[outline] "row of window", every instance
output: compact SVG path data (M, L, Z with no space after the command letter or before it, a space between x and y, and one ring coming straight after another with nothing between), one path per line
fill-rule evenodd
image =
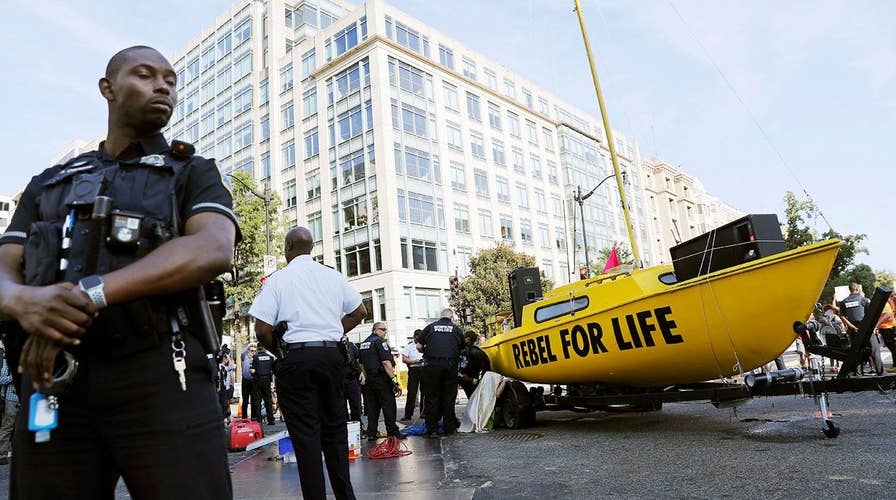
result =
M177 87L178 91L182 90L185 86L195 80L202 73L215 66L216 62L230 54L233 49L240 46L251 38L251 17L246 17L236 23L236 25L231 32L229 21L218 30L217 43L213 34L201 43L199 52L187 56L187 62L179 61L175 64L177 76Z

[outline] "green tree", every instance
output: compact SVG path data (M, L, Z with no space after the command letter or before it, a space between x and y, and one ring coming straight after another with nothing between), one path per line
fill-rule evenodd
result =
M896 273L886 269L875 271L876 278L875 287L884 287L888 288L892 290L896 284Z
M225 280L225 287L233 321L231 329L235 345L247 342L249 338L248 330L244 329L243 313L258 293L263 272L263 258L266 248L265 202L253 194L252 190L262 194L256 187L254 179L243 170L232 173L233 180L232 185L234 201L234 211L238 218L243 238L235 248L233 268L229 279ZM280 215L280 199L272 192L269 201L270 237L270 252L279 259L282 253L283 226Z
M487 319L494 313L511 310L511 304L508 286L508 275L519 267L535 267L535 258L530 255L514 251L512 247L501 243L495 247L481 250L470 258L471 274L460 281L460 297L451 299L450 305L457 311L462 311L467 307L471 308L473 320L469 326L483 334L488 334ZM542 288L546 291L553 287L553 283L542 275Z
M785 245L788 250L794 249L814 242L816 238L813 230L809 224L813 221L817 215L817 209L814 203L809 200L800 200L792 191L787 191L785 195L785 208L786 226Z

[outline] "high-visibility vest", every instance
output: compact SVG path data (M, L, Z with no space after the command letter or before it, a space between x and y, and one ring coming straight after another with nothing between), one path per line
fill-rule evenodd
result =
M896 310L896 306L895 301L893 295L891 295L882 313L882 317L889 315L889 319L882 322L878 325L878 329L887 329L896 328L896 317L894 317L894 310Z

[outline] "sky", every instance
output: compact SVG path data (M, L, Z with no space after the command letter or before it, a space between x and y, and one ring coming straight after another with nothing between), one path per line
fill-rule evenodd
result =
M896 1L837 1L583 0L583 10L612 127L639 142L642 157L658 156L701 180L708 192L744 212L783 214L785 191L808 192L836 231L845 234L864 233L869 254L857 258L877 269L896 269L896 232L893 215L896 178L884 153L896 128ZM105 133L106 109L96 85L109 57L120 48L136 44L151 45L171 55L228 9L230 0L127 2L107 0L5 0L0 7L4 25L0 63L7 75L0 84L6 110L0 133L4 164L0 169L0 194L13 195L75 138L91 139ZM572 0L391 0L391 4L598 118L599 112ZM828 226L819 218L816 228L823 232Z

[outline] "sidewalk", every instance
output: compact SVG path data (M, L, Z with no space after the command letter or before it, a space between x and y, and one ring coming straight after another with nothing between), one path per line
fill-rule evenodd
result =
M355 494L359 498L394 498L448 500L473 498L473 488L453 488L443 484L446 476L445 465L442 453L442 440L426 439L415 435L402 442L413 452L410 456L378 460L367 459L369 449L378 444L362 440L363 457L350 461L350 473ZM298 498L301 494L297 465L293 463L285 464L280 460L273 459L278 453L277 444L271 444L257 452L230 453L235 499L266 499L273 500ZM272 426L264 426L265 435L269 435L286 429L282 422ZM456 411L459 416L466 401L461 394ZM403 411L405 400L403 396L396 400L400 415ZM328 498L332 498L331 490L327 479ZM384 429L381 419L380 430Z

